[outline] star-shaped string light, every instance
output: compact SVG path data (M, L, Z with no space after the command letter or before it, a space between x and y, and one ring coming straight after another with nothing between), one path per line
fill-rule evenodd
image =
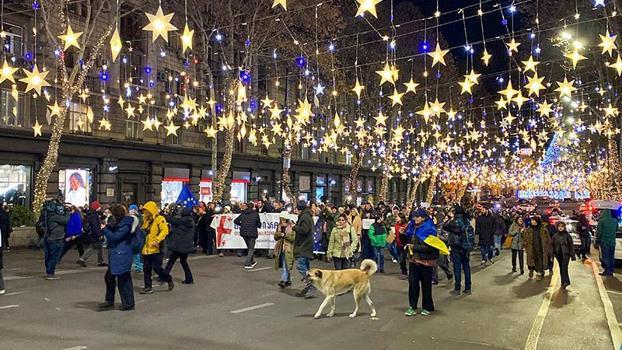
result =
M134 114L135 108L128 104L127 108L125 108L125 112L127 113L127 117L128 119L135 116L135 112Z
M33 127L33 131L34 137L42 136L42 126L43 125L39 124L38 120L35 120L35 123Z
M398 105L396 104L402 105L402 101L401 100L404 93L400 93L394 88L393 94L388 97L392 100L392 106Z
M489 64L489 62L492 57L486 49L485 49L482 54L481 60L482 60L485 66L488 66Z
M513 37L510 42L506 44L508 48L508 54L511 56L513 52L518 52L518 47L522 44L518 42L517 43Z
M528 81L528 83L524 86L529 90L528 95L534 95L539 98L540 90L546 89L544 85L542 83L545 77L544 76L540 77L538 75L536 71L533 76L534 77L527 77Z
M19 68L14 68L8 65L8 63L5 59L2 67L0 71L0 83L4 82L5 80L9 80L10 82L15 83L15 81L13 75Z
M549 115L552 111L552 105L547 102L548 101L542 101L544 102L540 103L537 110L540 116L544 116L545 117Z
M615 69L617 72L618 76L621 76L622 74L622 60L619 54L616 61L616 62L612 64L608 64L609 68ZM605 90L603 89L602 89L603 91Z
M428 52L428 55L433 58L432 66L433 68L436 64L441 63L442 65L446 65L444 58L444 56L450 51L448 50L441 50L440 45L437 41L435 50L431 52Z
M586 59L588 58L584 56L579 53L578 49L575 48L571 53L568 53L564 56L567 58L572 62L573 69L576 69L576 67L579 61L581 61Z
M46 71L40 72L37 66L33 65L32 72L25 69L22 69L26 76L26 77L19 80L27 84L25 92L29 92L29 91L34 89L39 96L41 93L41 88L44 87L51 86L45 79L49 72L50 71Z
M62 111L60 106L58 104L55 100L53 105L48 105L49 110L50 114L50 117L56 116L60 116L61 112Z
M80 49L80 46L77 40L83 33L84 32L73 32L71 25L68 25L67 29L65 34L61 35L58 35L58 38L64 41L64 47L63 51L65 51L72 46L77 47L75 48Z
M142 29L144 30L152 32L152 42L156 41L158 37L162 37L168 44L168 32L178 30L175 26L170 23L175 13L170 13L165 16L162 9L160 5L155 15L146 13L145 14L150 22Z
M112 58L112 59L113 64L116 60L122 48L122 43L119 32L118 28L117 28L111 37L110 42L109 42L111 50Z
M604 36L600 34L599 35L601 42L597 45L602 48L602 53L600 54L604 54L607 53L612 58L613 50L617 50L617 47L615 41L617 37L617 35L611 35L609 31L610 30L607 30L605 35Z
M282 6L283 9L287 11L287 0L274 0L273 3L272 8L274 8L279 5Z
M355 16L357 17L359 16L363 16L366 11L374 17L377 18L377 16L376 5L382 1L383 0L356 0L356 1L359 5Z
M411 77L409 81L407 83L403 83L403 84L406 88L405 94L411 92L414 94L416 94L416 89L420 84L415 82L412 77Z
M392 83L390 84L395 84L393 71L388 63L386 61L385 65L381 71L376 71L376 72L381 78L380 86L387 82Z
M352 91L356 94L358 99L360 99L362 91L365 87L364 85L361 85L359 80L357 76L357 78L354 87L350 90Z
M180 38L181 39L182 47L182 53L185 53L187 49L192 50L193 40L194 30L190 30L187 23L186 22L183 33Z
M170 122L165 128L167 132L167 136L171 136L172 135L177 136L177 131L180 127L175 125L173 122Z
M573 92L577 90L574 86L574 80L573 80L569 82L566 77L565 77L563 82L555 82L558 84L558 88L555 89L556 92L559 92L560 96L560 98L566 96L571 97Z
M525 73L529 71L533 71L534 73L536 72L536 68L539 63L539 61L534 61L533 56L532 57L531 55L527 61L522 61L523 65L524 65L523 69Z

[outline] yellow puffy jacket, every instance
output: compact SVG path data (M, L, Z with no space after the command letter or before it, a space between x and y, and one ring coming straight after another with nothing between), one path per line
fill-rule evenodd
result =
M160 243L163 242L169 233L168 225L165 218L159 214L158 206L155 202L149 201L143 206L144 220L142 228L145 232L146 236L145 240L145 244L142 250L142 255L148 255L160 253Z

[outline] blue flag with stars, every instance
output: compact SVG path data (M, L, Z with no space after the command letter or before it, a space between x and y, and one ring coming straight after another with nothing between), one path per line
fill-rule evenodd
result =
M198 205L198 202L194 197L188 185L183 185L182 190L179 195L177 200L176 203L177 204L181 205L187 208L191 208Z

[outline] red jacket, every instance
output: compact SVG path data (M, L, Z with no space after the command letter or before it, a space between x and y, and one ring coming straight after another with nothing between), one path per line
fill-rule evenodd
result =
M405 232L405 231L407 224L405 223L395 223L394 228L396 236L396 243L398 248L403 248L407 239Z

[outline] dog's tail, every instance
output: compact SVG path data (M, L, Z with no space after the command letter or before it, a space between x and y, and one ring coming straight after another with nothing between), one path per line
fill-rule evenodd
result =
M363 271L369 276L373 275L377 270L377 266L376 262L370 259L366 259L362 261L360 268Z

